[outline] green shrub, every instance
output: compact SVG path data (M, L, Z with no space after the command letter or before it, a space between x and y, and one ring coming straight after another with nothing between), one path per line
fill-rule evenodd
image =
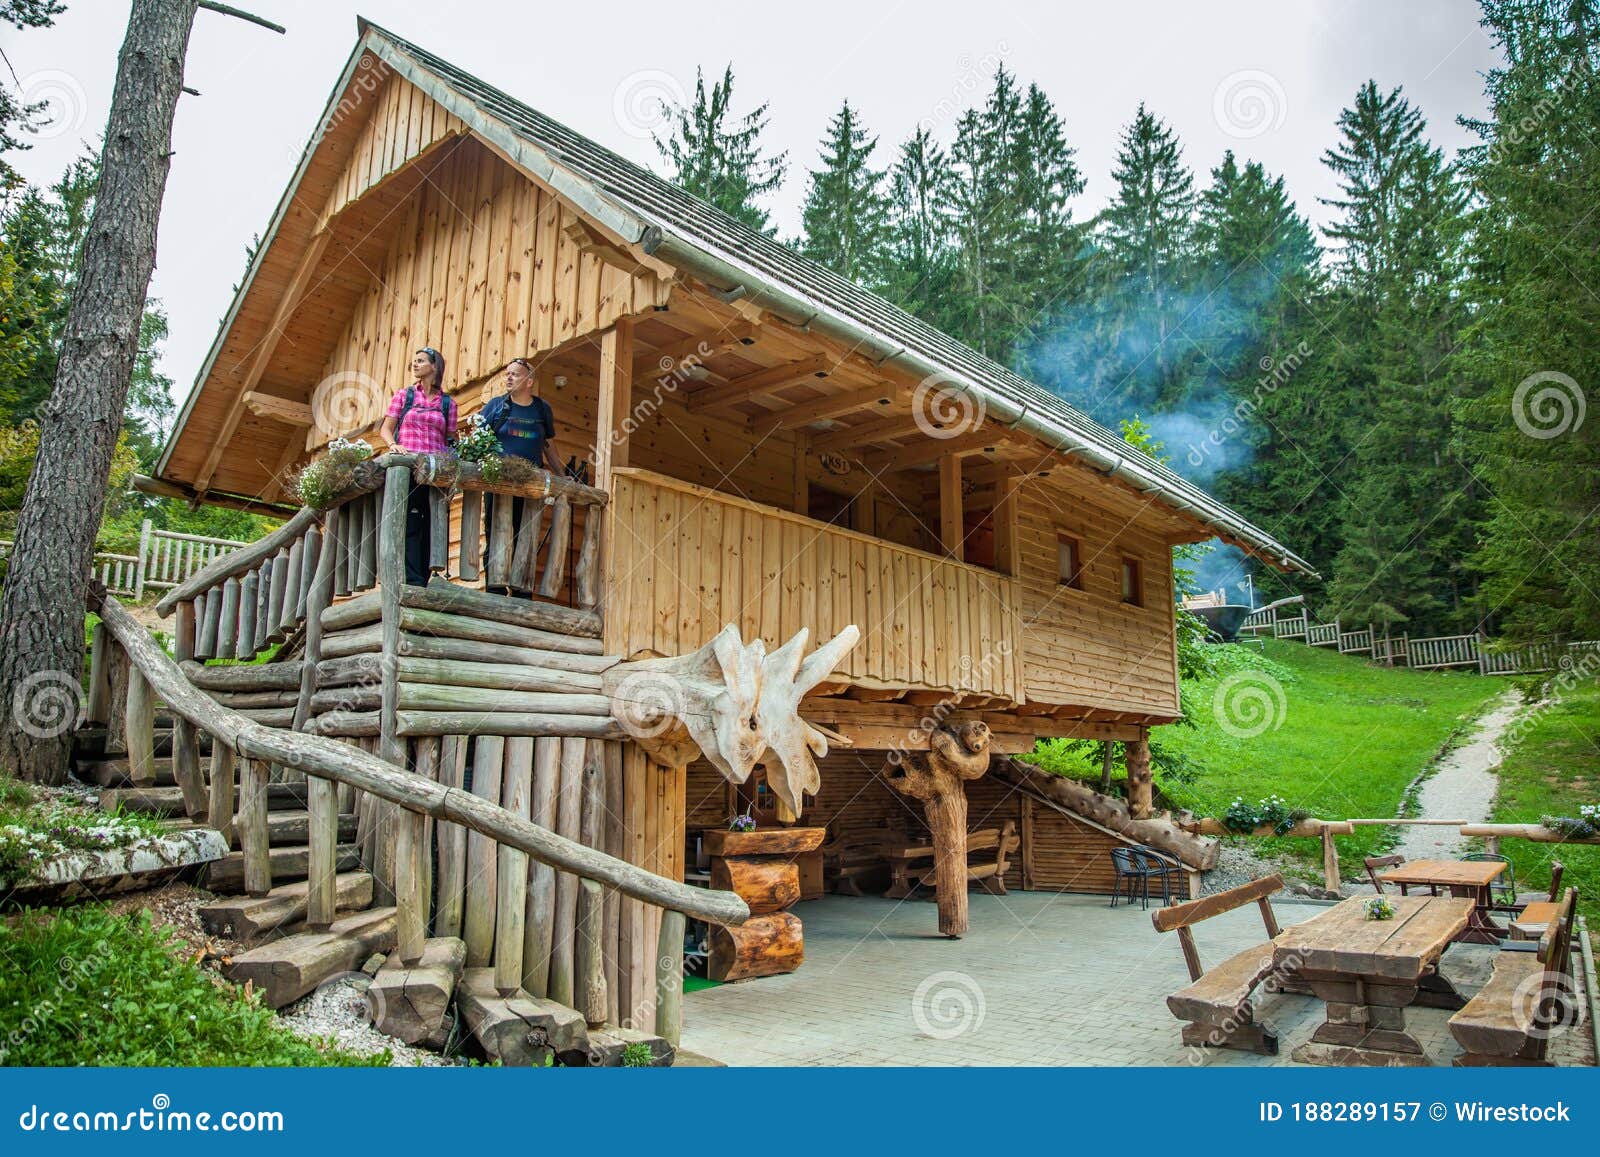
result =
M366 1057L342 1051L329 1042L302 1039L281 1025L259 999L179 958L180 946L170 932L153 928L145 912L116 917L98 905L58 911L29 910L0 924L0 960L5 961L0 1003L0 1063L16 1066L348 1066L387 1065L389 1054Z

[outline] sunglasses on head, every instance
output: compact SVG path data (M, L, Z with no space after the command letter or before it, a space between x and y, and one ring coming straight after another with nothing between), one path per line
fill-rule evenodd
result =
M440 357L439 352L430 347L426 347L419 351L428 356L431 363L437 365Z

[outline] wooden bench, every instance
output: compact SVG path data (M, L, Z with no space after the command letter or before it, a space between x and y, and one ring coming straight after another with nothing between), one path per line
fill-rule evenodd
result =
M1168 1007L1184 1024L1181 1037L1185 1045L1244 1048L1268 1055L1278 1054L1278 1036L1270 1026L1256 1022L1251 994L1266 979L1270 992L1291 989L1285 978L1272 976L1274 949L1285 932L1280 929L1268 897L1283 887L1282 876L1275 874L1223 892L1167 907L1152 913L1152 921L1157 932L1177 931L1192 984L1167 998ZM1203 968L1191 930L1192 925L1253 902L1259 906L1268 939L1240 952L1209 969Z
M968 882L977 882L988 893L999 896L1007 895L1004 879L1009 857L1021 847L1016 822L1008 819L1001 828L972 831L967 834ZM917 886L933 884L935 876L933 864L934 848L930 845L902 845L889 847L887 855L891 870L891 884L885 898L902 898L910 895Z
M1564 864L1560 861L1553 861L1551 865L1551 887L1547 899L1520 899L1507 910L1514 914L1508 925L1512 939L1534 941L1541 937L1550 921L1556 917L1560 906L1560 883L1564 873Z
M1507 941L1496 955L1492 974L1487 984L1449 1020L1449 1031L1465 1051L1453 1062L1459 1066L1546 1066L1549 1041L1557 1028L1574 1023L1577 1005L1574 984L1570 976L1571 939L1577 904L1577 888L1568 888L1558 907L1556 917L1548 923L1538 943Z
M819 849L822 857L825 885L829 891L844 895L863 896L859 877L877 872L887 873L889 869L889 850L905 844L908 838L904 830L881 824L869 827L839 827L831 829L829 836Z

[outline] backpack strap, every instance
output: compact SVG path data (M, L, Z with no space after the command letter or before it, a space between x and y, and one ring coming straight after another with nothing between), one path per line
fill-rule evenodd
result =
M397 437L406 417L415 401L415 387L411 386L406 389L405 400L395 426ZM448 393L443 391L441 385L441 414L447 429L449 424L452 401Z

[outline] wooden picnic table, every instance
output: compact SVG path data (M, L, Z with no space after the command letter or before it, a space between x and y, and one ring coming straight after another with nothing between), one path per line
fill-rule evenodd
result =
M1471 921L1474 903L1471 899L1421 896L1392 897L1396 912L1392 920L1367 920L1362 896L1348 899L1317 916L1287 930L1274 940L1273 968L1281 975L1301 978L1326 1005L1326 1019L1309 1040L1294 1051L1292 1058L1303 1063L1329 1065L1429 1065L1419 1042L1406 1031L1404 1009L1412 1004L1459 1010L1466 1000L1438 970L1439 957Z
M1471 918L1459 937L1460 942L1496 945L1507 937L1508 931L1494 922L1490 916L1493 902L1492 887L1493 881L1507 869L1507 863L1500 861L1416 860L1404 864L1379 875L1382 881L1399 885L1447 887L1453 897L1472 898L1475 902Z

